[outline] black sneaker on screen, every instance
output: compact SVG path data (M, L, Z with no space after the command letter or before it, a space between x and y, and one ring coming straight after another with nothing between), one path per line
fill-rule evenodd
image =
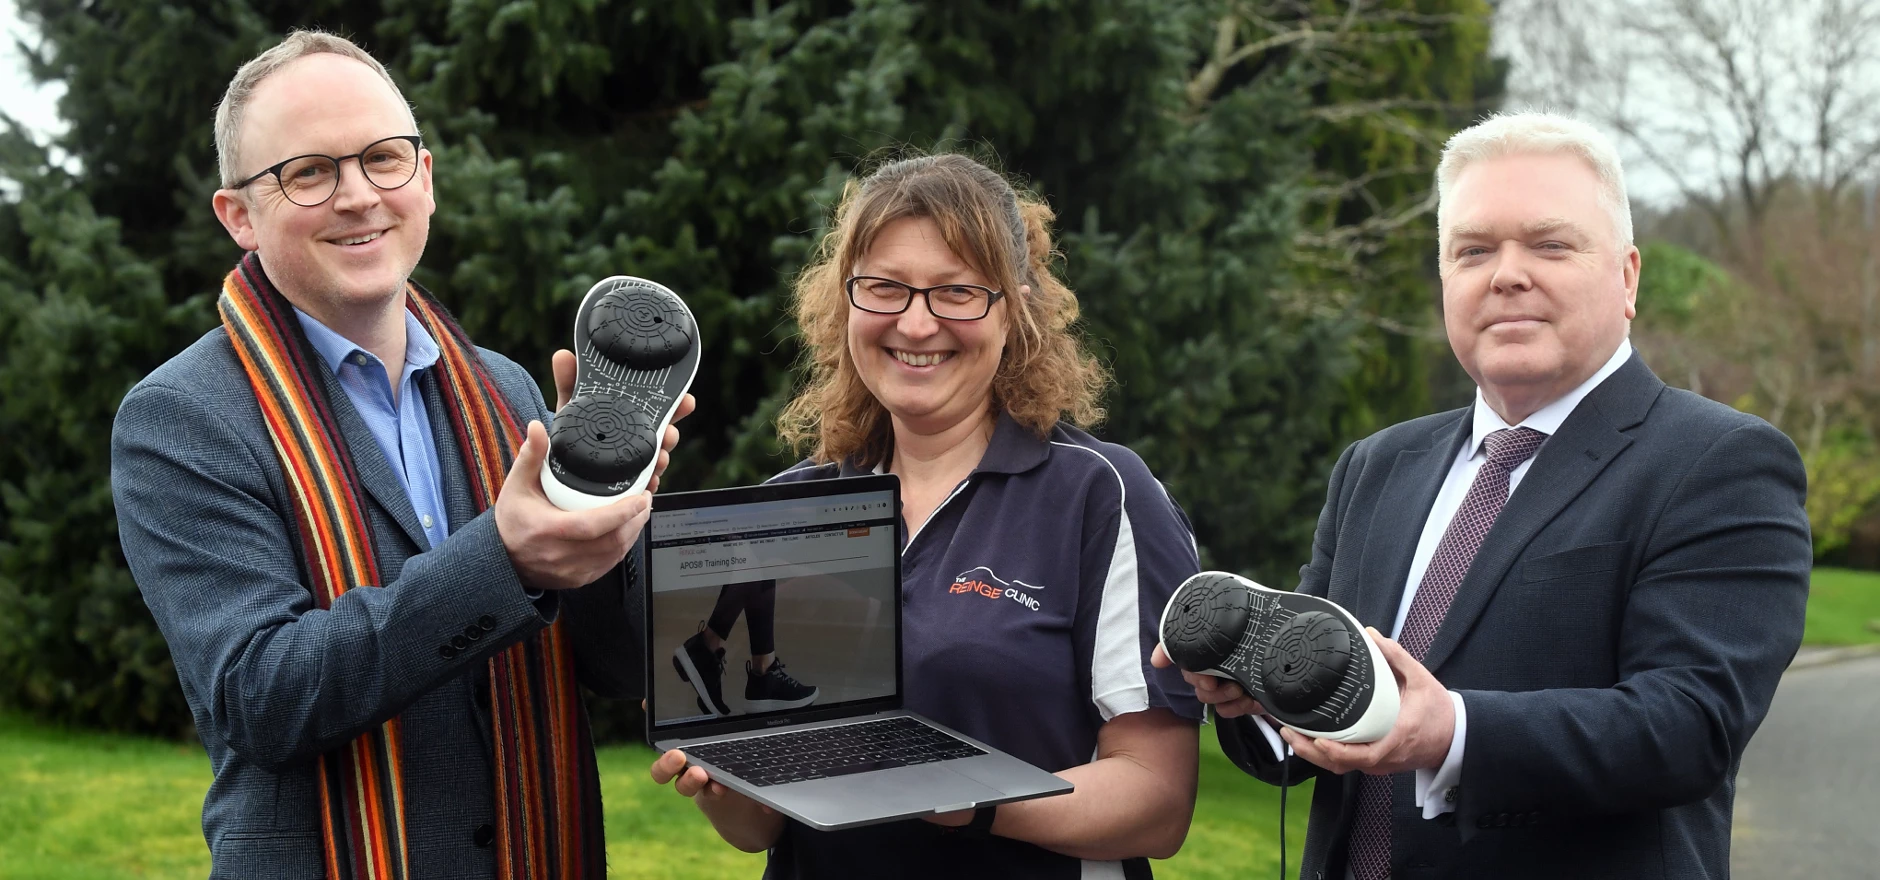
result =
M774 658L763 674L756 673L751 663L746 662L747 682L745 692L746 703L749 711L759 712L801 708L814 702L819 696L819 688L802 684L784 671L784 665L780 659Z
M691 685L697 693L701 710L720 717L730 716L730 711L722 696L722 683L725 665L725 651L722 646L714 651L706 648L704 640L705 624L701 622L698 633L684 641L674 652L673 664L681 679Z

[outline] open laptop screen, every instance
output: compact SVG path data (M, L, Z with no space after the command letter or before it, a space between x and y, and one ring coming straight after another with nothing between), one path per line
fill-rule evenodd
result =
M894 696L897 682L898 640L898 587L895 491L889 489L691 506L715 493L689 493L656 499L649 526L647 612L650 634L649 720L654 730L747 717L797 714ZM837 480L721 491L739 497L834 490ZM722 679L713 655L714 643L725 651ZM781 676L767 668L780 662ZM769 675L752 674L762 664Z

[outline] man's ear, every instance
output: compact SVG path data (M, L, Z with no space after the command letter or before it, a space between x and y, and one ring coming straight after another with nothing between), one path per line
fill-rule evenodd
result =
M257 208L249 202L241 191L226 189L217 189L212 200L215 214L235 243L245 251L256 251L258 243L253 214Z
M1641 276L1642 262L1642 254L1636 246L1629 246L1622 267L1626 296L1626 318L1631 321L1636 315L1636 297Z
M428 203L427 214L434 214L436 205L433 177L433 154L427 149L422 149L420 153L420 164L419 175Z

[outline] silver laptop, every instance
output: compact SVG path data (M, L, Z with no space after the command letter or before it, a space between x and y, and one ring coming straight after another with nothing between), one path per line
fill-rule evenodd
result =
M902 708L899 480L891 474L656 495L648 533L646 613L648 739L658 750L680 749L715 780L810 827L833 830L1071 792L1072 783Z

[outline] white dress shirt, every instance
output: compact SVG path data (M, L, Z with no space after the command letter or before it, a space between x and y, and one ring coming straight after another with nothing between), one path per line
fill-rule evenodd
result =
M1482 446L1487 435L1511 427L1527 427L1552 437L1580 403L1593 390L1627 361L1633 350L1628 340L1624 340L1601 368L1573 390L1527 417L1518 425L1509 425L1486 404L1478 387L1473 409L1473 425L1469 442L1459 450L1429 512L1410 566L1402 598L1390 632L1397 639L1429 564L1443 536L1487 457ZM1426 820L1454 810L1467 728L1466 706L1459 693L1449 692L1455 712L1454 735L1448 752L1440 768L1416 770L1416 802ZM1253 718L1276 754L1286 753L1276 730L1261 716ZM1511 498L1539 452L1513 469L1508 482Z
M1458 453L1429 513L1409 569L1404 593L1391 630L1393 640L1398 636L1429 564L1452 519L1460 507L1486 457L1482 444L1489 433L1513 427L1526 427L1552 437L1580 403L1595 388L1626 362L1633 350L1628 340L1622 340L1616 351L1598 371L1567 394L1531 414L1518 425L1509 425L1485 402L1478 387L1473 409L1473 426L1470 440ZM1423 769L1416 770L1416 801L1426 820L1455 809L1454 787L1458 786L1466 733L1466 708L1460 694L1449 692L1455 711L1455 728L1450 749L1442 765L1435 770ZM1539 454L1539 450L1509 473L1510 498Z

